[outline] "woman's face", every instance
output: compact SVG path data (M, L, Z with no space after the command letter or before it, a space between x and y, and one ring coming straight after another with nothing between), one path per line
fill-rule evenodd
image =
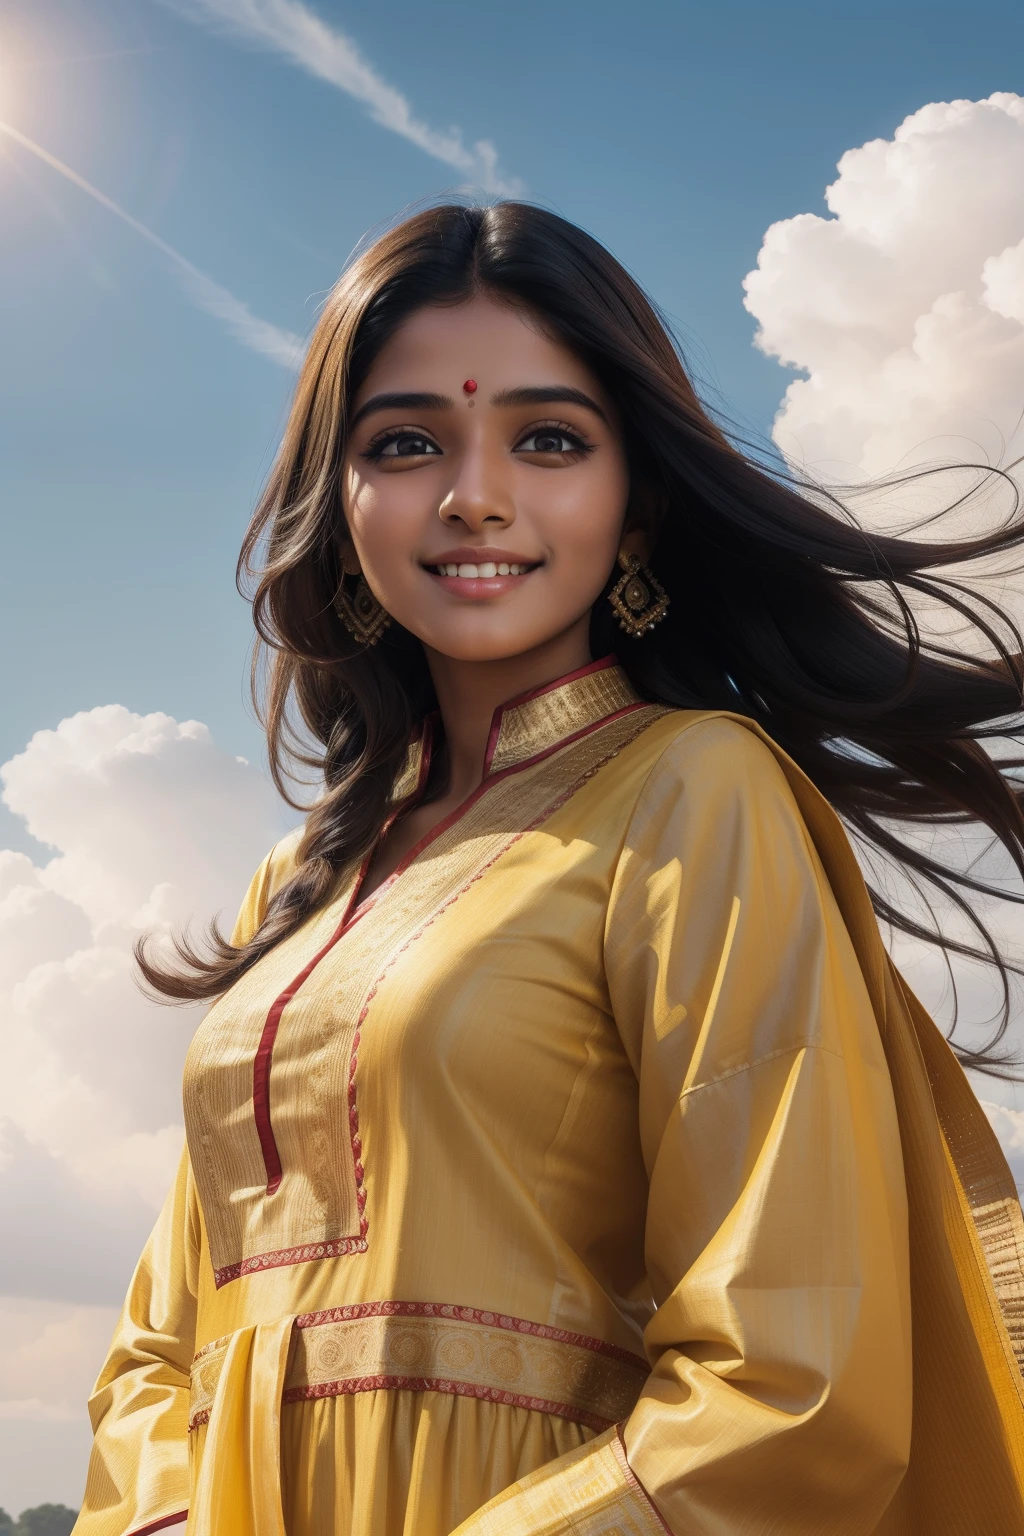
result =
M629 487L625 454L616 411L594 376L568 349L546 336L528 314L481 296L454 307L427 307L415 313L382 349L355 399L344 468L344 504L350 542L343 547L349 571L358 565L384 608L430 649L459 660L502 660L534 649L588 622L589 611L605 585L620 546Z

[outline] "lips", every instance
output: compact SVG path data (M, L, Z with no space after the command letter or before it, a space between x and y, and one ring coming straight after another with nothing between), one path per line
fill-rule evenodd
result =
M494 546L475 547L466 546L443 552L442 557L430 562L424 561L422 567L450 597L469 603L494 601L520 588L532 573L544 564L543 560L525 560L514 552Z

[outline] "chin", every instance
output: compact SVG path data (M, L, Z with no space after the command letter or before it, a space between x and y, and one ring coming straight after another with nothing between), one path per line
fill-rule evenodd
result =
M500 643L496 641L490 644L467 642L461 646L447 639L443 643L431 646L433 650L454 660L470 662L492 662L508 660L533 650L544 641L519 643L515 642Z
M488 662L508 660L534 650L557 637L560 630L555 628L550 632L531 629L520 632L511 631L503 626L490 632L482 628L474 628L471 632L459 633L457 627L451 626L437 633L419 636L425 645L437 652L454 660Z

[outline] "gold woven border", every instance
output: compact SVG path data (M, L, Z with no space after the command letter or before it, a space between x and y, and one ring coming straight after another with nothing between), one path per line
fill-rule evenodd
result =
M975 1207L971 1212L1018 1366L1024 1374L1024 1266L1021 1261L1024 1250L1024 1227L1019 1200L1011 1197Z
M585 673L569 682L532 695L521 703L504 709L500 717L497 739L488 764L488 774L494 774L506 770L557 744L566 742L578 732L639 702L639 697L623 672L616 666Z
M649 1370L645 1360L600 1340L472 1309L421 1303L372 1303L296 1320L285 1379L285 1403L376 1390L419 1390L475 1397L552 1414L601 1430L625 1417L634 1406ZM192 1366L190 1429L208 1421L230 1338L210 1344L196 1356Z

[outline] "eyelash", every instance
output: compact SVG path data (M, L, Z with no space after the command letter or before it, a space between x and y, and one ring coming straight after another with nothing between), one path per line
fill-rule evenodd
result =
M568 450L555 450L564 458L576 460L593 452L595 445L589 441L576 429L563 422L552 421L533 424L519 441L524 441L543 432L559 434L576 445ZM388 446L404 438L419 438L436 446L429 434L423 431L406 428L390 428L372 440L360 456L371 462L379 462ZM409 455L409 457L423 457L428 455Z
M426 432L405 428L388 429L378 437L371 440L361 455L365 459L372 462L378 462L383 456L384 450L391 444L405 438L419 438L426 442L434 442ZM421 455L410 455L410 457L416 457Z
M551 421L534 424L520 441L546 432L555 435L561 435L577 446L561 453L563 457L576 459L592 453L595 445L587 439L576 429L563 422Z

